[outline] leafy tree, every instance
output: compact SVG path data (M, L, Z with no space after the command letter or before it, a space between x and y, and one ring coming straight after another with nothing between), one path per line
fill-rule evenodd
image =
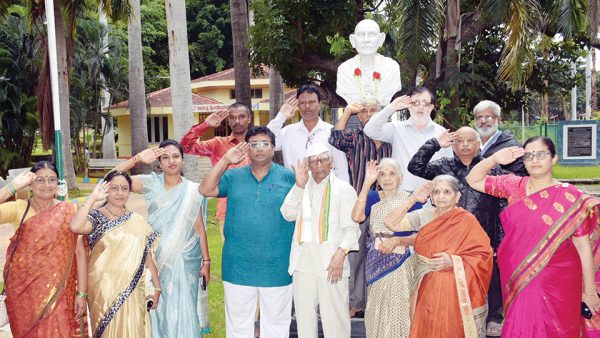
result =
M5 176L8 169L28 166L31 160L31 154L34 143L36 132L38 128L37 97L34 95L41 61L37 51L40 47L40 40L37 33L29 30L28 14L25 7L13 6L8 11L9 15L0 19L0 173Z

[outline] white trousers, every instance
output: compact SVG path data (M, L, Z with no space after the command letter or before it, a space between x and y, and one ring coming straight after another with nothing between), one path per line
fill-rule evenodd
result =
M254 287L238 285L226 282L223 282L224 288L226 319L226 332L227 338L254 338L254 323L258 298L260 310L260 334L261 338L284 338L289 337L289 333L291 318L292 295L293 293L291 285L279 287Z
M349 313L349 301L348 278L344 278L336 284L332 284L327 281L325 277L318 277L312 274L295 271L293 275L294 303L299 338L314 338L318 337L318 324L317 307L320 314L324 336L328 338L350 338L351 328Z

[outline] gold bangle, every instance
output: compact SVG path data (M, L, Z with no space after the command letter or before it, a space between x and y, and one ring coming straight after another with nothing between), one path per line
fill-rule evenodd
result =
M88 298L88 294L83 292L77 291L76 296L80 298L86 299Z
M162 292L162 289L159 287L155 287L154 289L155 293L156 291L161 292Z
M594 293L589 293L585 292L585 290L582 292L586 295L590 296L594 296L596 294Z

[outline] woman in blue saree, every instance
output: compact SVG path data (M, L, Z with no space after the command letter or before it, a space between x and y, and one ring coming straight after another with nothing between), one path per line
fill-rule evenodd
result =
M150 149L143 151L117 168L126 170L141 162L150 164L158 158L163 174L137 175L133 177L133 191L143 193L148 207L148 221L154 230L160 234L160 240L156 252L156 260L162 288L161 301L156 310L151 313L152 337L198 337L209 331L208 325L202 326L200 319L208 314L199 313L202 307L198 306L201 280L204 278L207 284L210 277L210 259L206 237L204 209L207 201L198 191L198 184L190 181L182 176L183 154L181 146L174 140L164 140L157 149Z
M407 200L410 194L400 189L402 174L399 164L391 158L383 158L378 167L375 161L370 161L367 166L364 183L353 210L353 220L357 222L363 222L370 213L369 235L367 241L366 282L367 280L367 302L365 312L365 322L367 337L380 337L385 338L408 337L410 330L410 298L414 281L414 259L411 255L409 247L414 241L414 236L399 236L387 229L384 223L384 219L395 208ZM376 182L381 188L380 192L370 191L370 187Z

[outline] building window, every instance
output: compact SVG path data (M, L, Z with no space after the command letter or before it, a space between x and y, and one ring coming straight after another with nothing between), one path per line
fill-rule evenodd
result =
M255 89L251 89L251 98L259 99L264 97L263 96L262 88L259 88ZM235 93L235 89L231 89L229 93L230 93L230 99L233 99L233 101L236 97Z
M260 88L256 89L251 89L251 98L257 98L259 99L263 97L262 90L263 89Z
M168 116L150 116L147 120L148 142L153 143L159 143L163 141L168 138Z

